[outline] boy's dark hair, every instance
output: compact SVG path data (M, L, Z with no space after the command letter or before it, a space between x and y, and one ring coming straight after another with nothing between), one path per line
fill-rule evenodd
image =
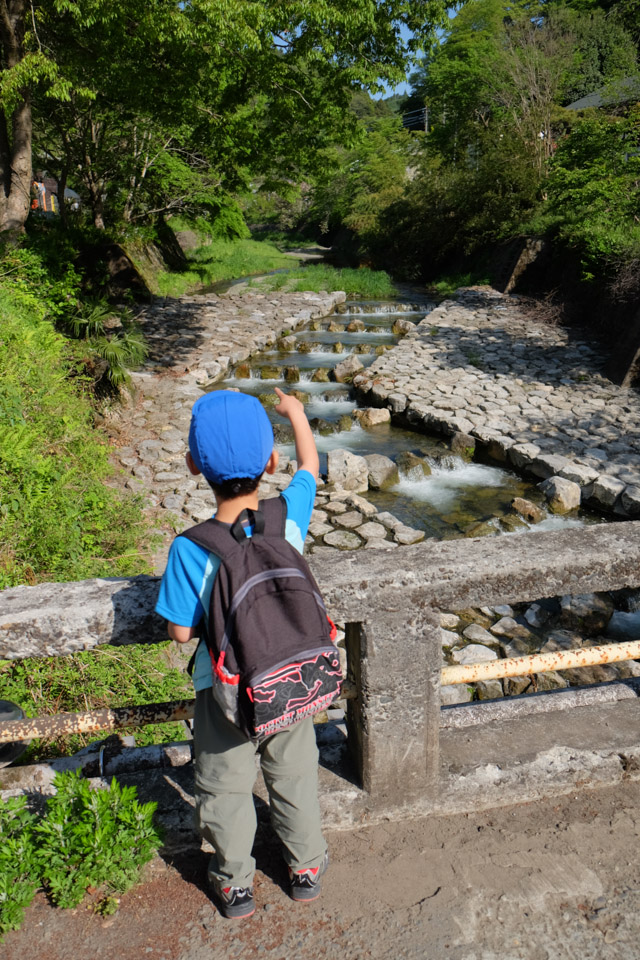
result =
M220 496L224 499L232 499L253 493L257 490L262 476L262 474L257 477L242 477L229 479L220 483L209 482L216 496Z

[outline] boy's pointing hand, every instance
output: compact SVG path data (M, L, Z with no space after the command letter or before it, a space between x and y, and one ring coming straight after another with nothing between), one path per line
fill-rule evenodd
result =
M304 412L304 406L296 397L284 393L280 388L274 388L280 401L274 406L275 411L280 415L288 419L300 412Z

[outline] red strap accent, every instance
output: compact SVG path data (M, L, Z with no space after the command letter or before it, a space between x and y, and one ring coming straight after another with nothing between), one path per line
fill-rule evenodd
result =
M327 614L327 619L330 625L330 638L333 643L337 642L336 641L337 635L337 627Z
M240 680L240 675L238 674L233 675L224 668L225 651L221 652L217 661L216 660L212 651L210 651L213 671L221 682L232 685L238 685Z

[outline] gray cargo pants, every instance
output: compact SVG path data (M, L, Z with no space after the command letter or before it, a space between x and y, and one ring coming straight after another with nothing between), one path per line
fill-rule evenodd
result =
M320 866L327 847L321 831L318 797L318 754L312 720L309 718L257 745L248 740L237 727L227 720L215 702L209 689L197 691L194 726L195 764L196 824L202 836L212 844L214 851L209 867L209 879L214 885L244 887L252 886L256 862L251 854L257 823L252 791L257 775L257 755L269 794L271 822L284 847L283 853L286 863L295 870Z

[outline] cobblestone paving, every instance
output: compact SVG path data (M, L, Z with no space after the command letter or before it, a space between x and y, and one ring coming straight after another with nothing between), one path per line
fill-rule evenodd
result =
M459 290L456 301L444 301L401 342L353 380L361 398L436 432L471 434L496 459L542 479L556 476L579 485L582 504L629 517L640 516L640 398L635 390L616 386L601 374L603 356L592 344L563 328L538 323L525 316L517 297L504 296L487 288Z
M256 291L247 290L240 294L231 293L223 297L205 295L155 301L141 313L139 319L150 347L149 357L142 370L134 374L135 398L126 406L114 409L109 419L109 427L115 447L114 459L122 469L121 481L129 489L144 494L149 507L157 510L163 525L163 543L154 559L155 571L162 572L170 542L177 530L211 516L213 505L212 494L206 481L189 475L184 464L191 409L203 388L225 378L234 365L273 344L283 332L297 329L313 319L328 315L345 297L344 293L322 294L282 294L272 297ZM291 478L282 476L275 480L283 485Z

